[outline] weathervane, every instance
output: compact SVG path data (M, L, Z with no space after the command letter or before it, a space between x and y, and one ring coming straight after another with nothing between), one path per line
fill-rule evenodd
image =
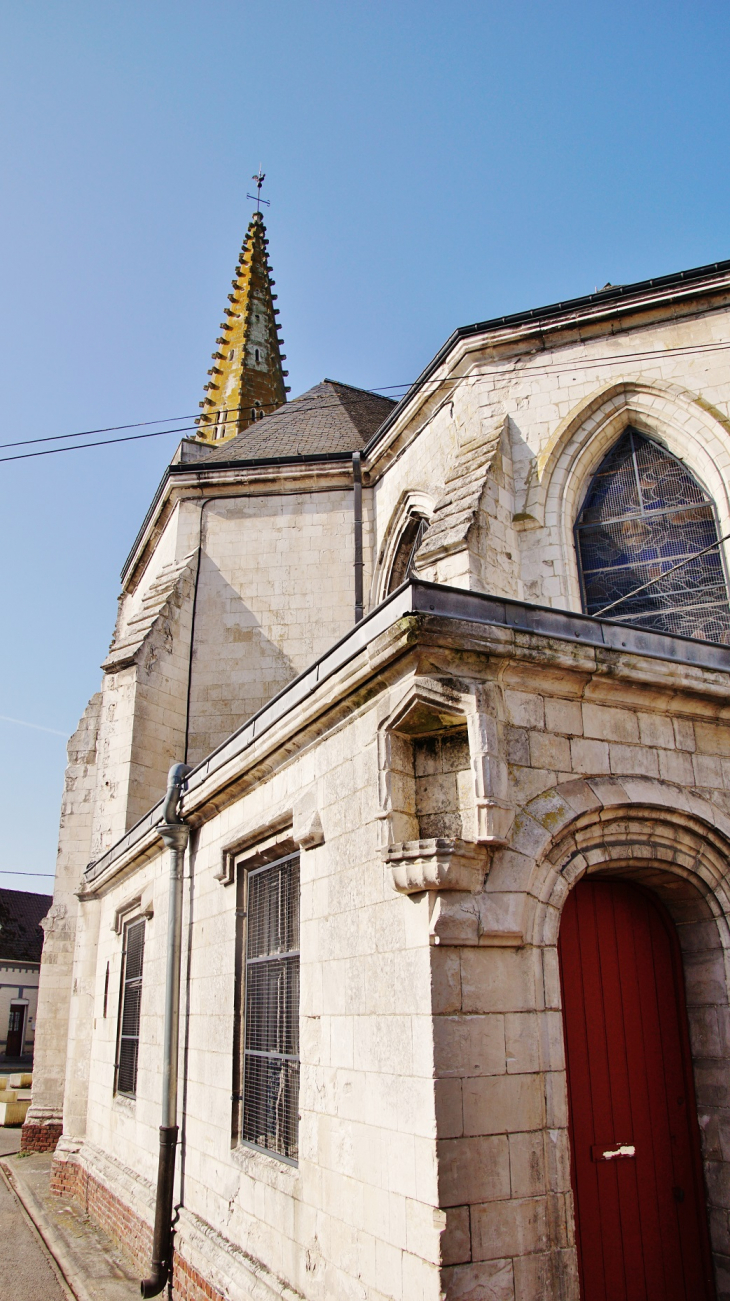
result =
M260 212L260 204L263 203L270 207L270 201L261 198L261 188L265 179L265 175L262 170L260 165L258 174L253 175L252 179L257 183L257 195L254 196L247 192L247 198L254 200L255 198L257 205L257 212Z

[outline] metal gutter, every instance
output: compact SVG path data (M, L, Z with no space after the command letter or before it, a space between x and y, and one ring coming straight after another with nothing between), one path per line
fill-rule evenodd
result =
M190 772L185 782L184 807L214 774L239 757L258 739L397 621L409 614L508 629L515 632L586 646L730 674L730 646L661 633L584 615L420 581L411 581L392 594L318 660L284 688ZM162 800L102 856L85 869L85 881L91 885L114 861L144 842L149 846L163 817L164 804Z

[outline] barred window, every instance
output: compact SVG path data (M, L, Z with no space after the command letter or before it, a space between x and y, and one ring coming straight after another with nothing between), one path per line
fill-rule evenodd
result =
M245 1002L241 1139L294 1162L298 1155L299 1051L299 855L294 854L278 861L246 872L246 927Z
M145 931L145 919L127 923L124 929L124 938L117 1052L115 1092L132 1097L136 1095L143 965Z
M730 643L730 613L726 581L713 502L683 464L663 447L629 427L605 458L593 479L575 529L585 612L641 627L717 642Z

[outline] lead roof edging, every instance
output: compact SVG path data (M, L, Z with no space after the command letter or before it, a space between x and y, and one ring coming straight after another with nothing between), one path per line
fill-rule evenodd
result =
M730 647L635 627L580 614L421 581L411 581L394 592L319 659L284 688L190 772L184 784L185 796L194 793L216 772L237 757L293 708L315 691L320 684L345 665L404 615L417 614L507 628L516 632L561 639L571 643L598 647L730 674ZM151 835L162 819L164 800L160 801L98 860L89 864L83 876L90 885L115 861Z

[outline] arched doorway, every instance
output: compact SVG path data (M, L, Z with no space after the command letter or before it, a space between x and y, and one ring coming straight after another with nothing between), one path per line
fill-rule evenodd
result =
M559 952L568 1083L571 1165L582 1301L713 1301L714 1294L680 948L675 927L664 907L652 893L626 880L595 877L581 879L566 900L560 927Z

